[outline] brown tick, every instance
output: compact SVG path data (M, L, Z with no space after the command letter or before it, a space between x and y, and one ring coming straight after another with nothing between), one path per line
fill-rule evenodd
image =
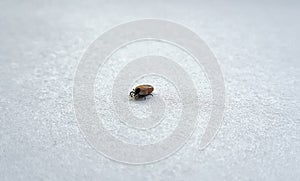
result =
M132 97L134 97L134 99L138 99L142 97L146 97L146 96L150 95L154 96L150 93L152 93L154 89L153 86L149 85L140 85L138 86L134 89L128 94Z

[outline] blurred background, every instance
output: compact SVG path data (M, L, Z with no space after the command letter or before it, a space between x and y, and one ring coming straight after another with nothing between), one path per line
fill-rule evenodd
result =
M0 180L232 180L300 180L300 174L300 108L300 62L299 58L300 46L300 2L295 0L279 1L263 0L243 1L239 0L219 1L136 1L98 1L94 0L34 1L0 0ZM199 35L208 45L217 58L225 80L226 94L226 103L223 124L213 142L204 150L198 150L199 140L196 134L180 151L166 159L152 164L136 166L119 163L111 160L100 154L88 144L78 127L73 107L72 94L74 76L81 57L89 45L104 32L119 24L145 18L152 18L168 20L184 25Z

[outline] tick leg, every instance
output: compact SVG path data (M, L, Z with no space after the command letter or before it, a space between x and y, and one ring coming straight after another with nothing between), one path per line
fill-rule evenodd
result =
M146 98L146 96L144 95L137 95L139 94L135 95L135 98L134 96L135 100L141 100L141 99L145 100Z
M141 99L146 100L147 99L146 96L142 95L140 95L139 98L143 98Z

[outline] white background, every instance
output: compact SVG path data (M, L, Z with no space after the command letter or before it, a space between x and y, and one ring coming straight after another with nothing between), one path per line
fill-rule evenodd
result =
M297 180L300 176L300 148L299 108L300 88L299 84L300 72L299 52L300 28L299 22L300 12L300 3L296 1L185 1L74 1L22 1L0 0L0 7L0 180L169 180ZM213 142L203 151L198 150L199 140L197 133L179 152L164 160L153 164L137 166L122 164L111 160L101 155L87 143L79 129L75 117L72 100L73 79L81 56L91 42L104 32L121 23L144 18L154 18L170 20L182 24L198 34L206 42L217 57L225 80L226 94L226 106L223 124ZM199 129L204 129L200 124Z

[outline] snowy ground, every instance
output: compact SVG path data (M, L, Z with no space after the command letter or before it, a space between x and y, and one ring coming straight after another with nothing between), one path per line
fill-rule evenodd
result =
M56 1L22 1L0 0L0 162L0 180L177 180L296 180L300 178L300 102L300 62L299 57L300 38L299 31L300 3L296 1L220 1L130 1ZM225 80L226 96L226 105L223 123L216 137L206 149L199 151L199 136L203 131L205 124L200 124L192 137L182 149L167 159L151 164L136 166L124 164L111 160L98 153L85 139L78 126L74 112L72 95L75 72L82 55L90 44L104 32L119 24L145 18L153 18L171 20L187 27L198 34L208 45L217 58ZM167 136L174 123L157 132L151 132L151 136L146 138L147 134L137 136L130 132L118 129L112 125L113 117L108 117L106 125L116 137L132 143L140 143L144 137L146 143L150 143L160 134ZM103 68L104 74L99 73L97 77L97 108L101 113L103 93L101 87L103 83L109 87L110 80L106 79L111 67L117 67L112 63ZM115 55L114 60L126 57L128 52L142 52L146 44L135 44ZM166 109L166 114L171 120L181 105L173 102ZM168 82L160 78L146 77L148 83L151 79L155 85L161 85L165 88L171 86ZM142 117L146 115L147 107L134 113ZM147 52L155 52L156 45L149 43ZM170 54L175 60L177 51L169 47ZM110 114L108 107L100 114L106 116ZM176 96L176 90L170 87L170 95ZM194 72L193 66L186 66L188 72ZM201 84L206 86L207 80L203 79ZM204 76L194 74L200 79Z

